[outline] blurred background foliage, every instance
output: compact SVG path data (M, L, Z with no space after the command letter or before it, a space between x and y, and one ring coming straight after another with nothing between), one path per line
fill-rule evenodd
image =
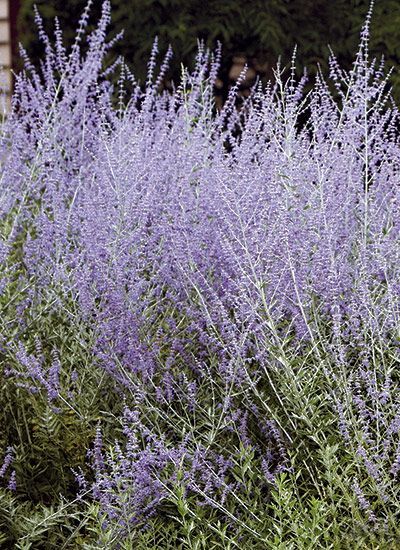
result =
M315 74L319 63L326 71L330 45L344 68L350 68L358 45L359 33L369 7L369 0L240 0L111 0L113 25L111 36L124 28L125 36L114 50L116 54L123 54L128 64L139 81L145 81L147 62L154 38L158 35L161 54L165 53L170 43L174 52L169 78L176 82L179 80L181 63L191 67L197 47L197 40L202 38L211 49L220 41L223 46L223 51L218 94L224 97L246 61L250 68L244 87L249 87L257 75L266 80L273 75L272 71L280 55L284 64L290 62L293 51L297 45L297 63L299 70L306 66L311 75ZM53 26L52 21L57 15L65 32L66 42L71 44L79 17L88 0L21 0L17 26L19 39L26 48L34 61L40 58L42 52L34 24L33 7L36 3L45 21L45 28L51 33ZM387 67L395 65L393 80L395 97L400 100L400 2L396 0L376 0L372 25L371 54L380 58L383 54L387 60ZM92 21L99 15L102 0L94 0L92 8Z

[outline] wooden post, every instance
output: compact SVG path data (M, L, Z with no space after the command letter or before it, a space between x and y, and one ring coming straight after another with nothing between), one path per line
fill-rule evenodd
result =
M12 61L12 46L13 34L16 39L15 27L19 0L0 0L0 83L0 115L6 114L10 107L10 100L12 88L12 77L11 73Z

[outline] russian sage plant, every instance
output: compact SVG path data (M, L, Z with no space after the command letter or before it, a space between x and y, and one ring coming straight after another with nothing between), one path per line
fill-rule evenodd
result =
M104 1L102 16L94 30L88 31L89 5L83 14L72 49L66 50L57 22L53 39L45 34L39 13L35 16L46 54L38 71L22 49L26 69L17 76L11 110L1 132L1 355L3 379L53 426L82 430L86 447L72 459L72 450L59 449L59 467L75 479L74 489L66 480L64 488L72 506L86 506L87 516L74 531L97 533L90 548L149 548L150 532L157 547L196 548L343 548L350 544L387 548L399 540L400 411L399 407L400 181L399 111L390 96L389 75L368 53L370 12L361 34L360 45L351 72L343 72L332 53L329 78L319 73L310 92L304 93L307 75L297 78L294 59L288 72L277 66L274 81L265 87L257 82L246 99L240 95L240 80L219 112L212 101L221 48L209 53L200 42L193 70L183 68L181 82L170 92L162 90L171 50L158 67L158 47L155 41L145 83L137 83L125 59L110 60L111 42L106 39L111 3ZM11 460L17 461L7 485L18 495L19 483L28 488L26 437L17 430L4 442L3 478ZM30 493L21 489L19 499Z

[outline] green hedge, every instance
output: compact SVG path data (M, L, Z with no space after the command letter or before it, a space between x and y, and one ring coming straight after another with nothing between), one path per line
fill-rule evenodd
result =
M235 0L209 0L201 2L194 0L112 0L113 34L125 28L125 37L116 49L117 53L122 53L134 71L137 78L144 81L147 61L154 37L158 34L161 52L165 52L170 43L174 49L174 59L170 75L177 80L181 62L190 66L197 47L197 38L203 38L209 46L214 46L219 39L223 45L221 76L225 93L229 85L229 72L234 55L243 54L255 68L263 67L261 74L267 78L271 76L273 67L280 55L285 63L289 62L294 46L298 47L298 67L308 66L310 74L314 73L318 64L325 68L329 53L328 44L332 47L345 67L350 67L358 40L360 29L369 6L369 0L336 0L332 2L325 0L254 0L250 2ZM20 40L35 60L41 53L33 20L33 4L37 5L45 21L47 30L51 30L53 17L58 15L63 29L68 29L66 40L71 42L80 13L86 4L86 0L21 0L18 24ZM400 66L400 3L396 0L381 0L375 5L372 31L371 52L379 57L384 54L390 64ZM395 95L400 98L400 78L396 70L393 79L395 86ZM95 0L92 12L94 17L99 14L102 0Z

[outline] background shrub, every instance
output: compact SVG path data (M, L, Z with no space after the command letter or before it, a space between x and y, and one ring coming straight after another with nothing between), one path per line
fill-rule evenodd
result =
M359 31L369 7L368 0L339 0L334 2L302 0L254 0L250 2L214 0L202 3L195 0L112 0L112 32L116 33L124 28L125 35L114 51L123 55L139 81L144 82L147 69L146 61L150 53L154 37L158 34L160 49L165 53L170 43L174 53L168 75L176 84L180 81L181 63L190 68L197 49L197 39L203 39L208 47L215 48L218 40L223 44L221 64L216 92L224 98L245 59L251 68L246 85L253 83L253 74L259 74L265 81L273 76L273 69L280 56L286 65L297 45L297 64L299 68L307 67L311 75L315 75L318 63L326 72L329 53L328 45L332 47L341 65L346 69L350 68L358 41ZM71 44L79 16L86 4L86 0L72 0L66 4L60 0L21 0L18 28L21 42L31 55L34 61L42 58L43 52L33 21L33 4L37 5L44 18L46 31L50 31L54 16L59 17L67 42ZM400 63L400 4L395 0L381 0L375 5L370 48L370 55L385 56L389 65L397 67L393 77L395 98L400 96L400 79L397 68ZM92 10L96 17L100 11L100 2L93 2Z

